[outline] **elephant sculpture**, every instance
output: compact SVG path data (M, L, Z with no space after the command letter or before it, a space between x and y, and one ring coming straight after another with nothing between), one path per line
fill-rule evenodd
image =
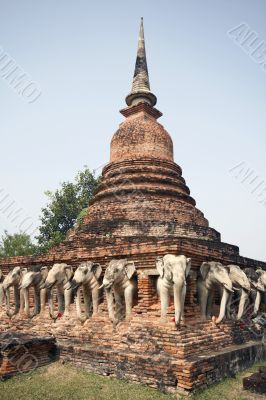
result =
M237 315L236 319L239 320L242 318L246 307L248 303L249 295L251 288L251 286L248 278L244 271L240 267L236 265L229 265L227 266L229 273L229 277L232 282L234 290L238 291L239 297L239 303ZM227 317L231 319L231 307L233 294L231 294L228 301L227 312Z
M261 269L259 269L255 271L259 276L259 282L263 287L264 289L262 293L261 294L261 298L260 305L264 304L264 310L265 312L266 298L266 271Z
M51 318L55 319L57 318L54 314L54 307L52 293L52 288L56 285L57 294L58 308L58 312L66 317L69 316L70 306L72 297L71 282L70 282L73 276L73 270L71 266L65 263L55 263L49 271L46 279L44 283L40 288L46 288L48 296L49 310Z
M175 255L168 254L162 257L158 257L156 261L156 267L160 275L157 281L157 290L160 297L161 305L161 317L164 318L166 317L169 304L169 296L174 296L175 316L175 321L176 325L180 324L181 319L183 319L185 299L186 293L186 280L188 276L189 272L191 268L191 259L186 257L182 255L177 256Z
M251 284L251 292L249 297L251 305L252 305L253 309L253 317L257 316L260 306L263 294L265 293L266 289L266 271L260 270L256 270L256 271L252 268L245 268L244 271L248 277Z
M134 295L137 289L137 281L134 276L136 271L136 269L133 261L130 261L126 259L120 259L116 260L111 260L105 272L102 285L100 288L101 290L102 286L105 290L109 316L112 322L119 321L122 317L122 306L125 301L125 309L126 319L130 316L132 310ZM115 312L114 309L114 299L115 301Z
M2 287L4 291L6 299L6 311L8 316L11 317L19 312L21 313L23 312L24 304L24 298L22 293L19 288L23 277L27 272L27 268L23 268L18 266L19 267L14 267L6 276L3 282L3 286ZM13 313L11 313L10 308L10 288L13 287L14 291L14 298L15 308Z
M46 297L46 290L43 286L48 275L48 267L44 266L45 267L37 266L32 268L32 270L27 272L23 277L21 282L20 289L24 298L24 311L27 317L31 316L30 315L29 304L29 291L31 287L34 289L34 316L40 313L44 313L45 309Z
M226 314L226 309L230 300L230 296L233 292L233 287L231 279L230 280L228 269L219 262L209 261L211 262L203 262L200 268L200 276L197 283L202 318L205 320L211 318L212 306L214 294L214 290L217 285L222 292L222 296L219 315L215 322L218 324L225 318Z
M79 289L77 291L76 306L77 316L79 320L83 322L90 317L91 312L91 300L92 298L93 315L97 314L98 310L99 300L99 288L100 286L99 281L102 271L100 264L88 261L86 262L82 262L76 270L72 282L71 282L73 290ZM82 317L81 306L81 287L83 293L85 313L85 317Z
M4 291L3 286L4 276L1 269L0 270L0 311L1 313L4 301Z

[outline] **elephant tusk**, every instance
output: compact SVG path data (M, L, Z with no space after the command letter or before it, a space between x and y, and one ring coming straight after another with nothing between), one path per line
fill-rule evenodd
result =
M81 283L77 283L76 281L72 281L70 287L67 288L68 290L71 289L75 291L76 290L81 286Z
M46 290L47 289L51 289L54 285L53 283L48 283L46 284L45 285Z
M224 285L225 290L226 290L231 293L234 293L234 290L238 290L236 288L232 288L232 289L226 285Z

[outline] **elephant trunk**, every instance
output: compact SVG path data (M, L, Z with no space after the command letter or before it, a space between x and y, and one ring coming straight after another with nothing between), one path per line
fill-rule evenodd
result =
M47 290L51 290L55 283L56 282L45 282L44 286Z
M20 308L22 305L20 301L20 295L19 288L16 286L14 286L14 296L15 308L13 312L11 311L10 306L10 293L9 289L5 290L6 296L6 305L7 303L6 313L9 318L11 318L19 312Z
M81 285L81 283L77 282L74 278L71 282L70 288L69 286L67 289L68 290L70 290L71 289L74 295L74 298L77 294L77 292Z
M257 290L255 302L254 307L254 315L255 317L258 313L261 301L261 292L258 290Z
M102 285L98 288L101 289L103 288L107 290L111 288L114 282L109 280L106 280L104 277Z
M228 290L224 288L220 306L220 312L218 317L215 323L218 324L224 319L226 313L226 309L230 295L230 292Z
M0 310L1 312L4 300L4 291L2 286L0 283Z
M174 294L175 315L175 324L178 325L180 324L181 318L183 313L184 303L183 298L184 300L184 283L182 282L183 283L174 284L173 290Z
M85 322L87 318L85 318L87 317L82 315L81 304L81 293L80 286L77 291L76 303L76 307L77 317L80 322L83 323Z
M29 301L29 289L27 288L22 289L23 293L22 293L24 297L24 308L25 314L28 318L30 316Z
M12 314L10 310L10 293L9 289L4 289L5 300L6 304L6 312L7 316L11 318L12 316Z
M242 291L239 304L238 312L237 316L237 320L240 320L243 316L245 310L245 306L248 300L248 292L246 290L242 289Z
M52 288L48 289L47 294L48 299L49 311L50 317L54 320L56 320L57 316L55 316L54 311L54 306L53 302L52 289L50 289Z

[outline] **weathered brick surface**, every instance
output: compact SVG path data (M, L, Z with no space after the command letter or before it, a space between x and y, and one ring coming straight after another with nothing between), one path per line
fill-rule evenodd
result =
M31 337L42 335L56 337L60 358L92 371L105 375L126 379L130 381L145 384L169 392L182 389L192 391L230 375L248 366L253 362L265 358L265 350L260 336L255 335L261 333L249 322L245 325L238 322L226 322L218 326L209 321L203 322L194 319L178 328L169 319L162 321L153 313L139 316L134 309L132 318L115 326L109 321L107 314L102 308L101 315L88 320L83 326L72 317L68 320L60 320L54 323L47 319L5 321L5 326L0 328L14 332L25 330ZM39 358L47 360L44 352L40 348Z

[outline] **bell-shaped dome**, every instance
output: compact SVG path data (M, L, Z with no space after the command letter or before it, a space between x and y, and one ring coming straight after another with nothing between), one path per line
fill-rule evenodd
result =
M111 144L111 151L110 162L120 162L124 160L134 160L147 158L151 159L151 158L170 161L173 161L173 144L170 136L161 124L160 124L152 117L144 111L133 115L125 120L120 126L118 130L114 135Z

